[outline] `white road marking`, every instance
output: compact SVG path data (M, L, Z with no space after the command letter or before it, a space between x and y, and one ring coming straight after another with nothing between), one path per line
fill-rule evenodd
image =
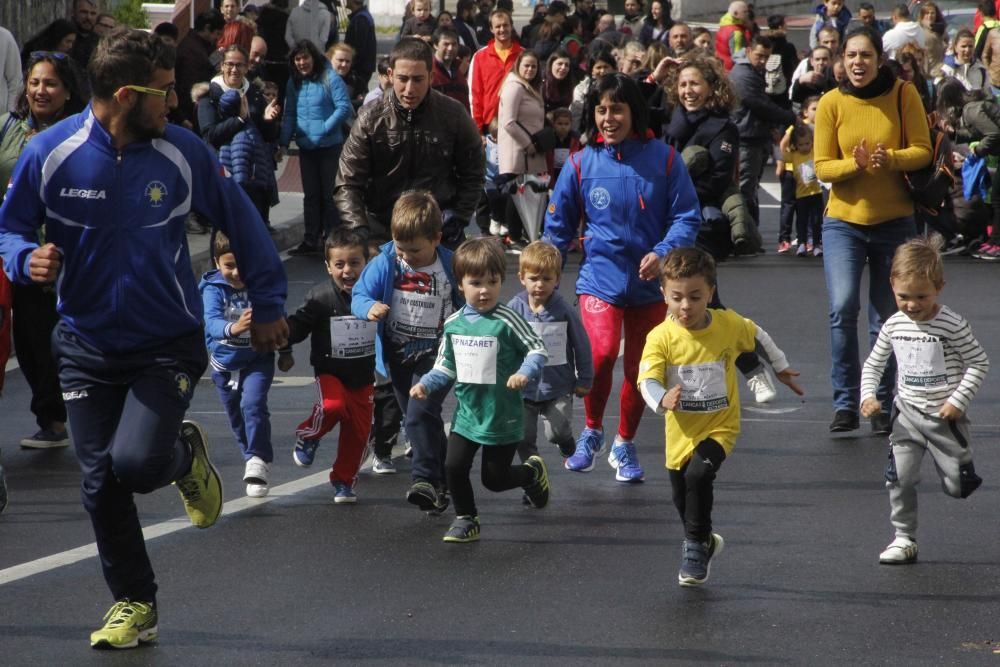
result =
M10 358L5 367L5 372L11 372L19 368L19 364L15 358Z
M86 545L0 570L0 586L98 556L95 542ZM329 484L329 471L322 471L279 486L272 487L268 496L263 498L240 497L224 504L221 516L229 516L273 501L277 499L292 496L315 487ZM143 528L143 535L147 541L193 527L187 517L182 516Z
M781 187L779 183L762 182L758 185L762 189L775 200L780 203L781 199Z
M752 406L744 406L744 410L764 414L785 414L795 412L801 409L801 406L786 407L780 408L764 408Z

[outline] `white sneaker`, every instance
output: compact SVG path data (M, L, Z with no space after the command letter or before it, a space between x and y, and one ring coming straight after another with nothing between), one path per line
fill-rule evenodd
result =
M269 492L269 484L246 484L246 496L253 498L262 498L267 496Z
M756 403L767 403L773 401L777 396L777 392L774 384L766 367L762 365L757 372L747 378L747 385L754 394Z
M916 562L918 553L917 544L907 537L898 537L879 555L879 562L882 564L908 564Z
M389 457L382 459L383 458L374 457L372 468L373 473L378 474L395 474L397 471L393 461Z
M253 456L246 462L243 480L250 484L261 484L265 485L268 483L269 465L259 457Z

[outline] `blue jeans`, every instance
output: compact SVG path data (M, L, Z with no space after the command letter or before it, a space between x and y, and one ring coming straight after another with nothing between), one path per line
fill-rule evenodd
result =
M451 384L430 394L426 400L411 400L409 396L410 388L419 382L422 376L433 368L435 358L432 354L413 364L389 364L390 375L397 400L404 416L404 427L412 449L411 476L414 482L425 481L441 488L446 482L445 467L447 443L442 416L443 401L451 389Z
M859 225L828 217L823 223L824 270L829 298L832 366L831 371L834 409L858 412L862 361L859 356L858 324L861 296L861 278L866 262L869 267L869 293L868 316L870 343L874 343L883 322L895 312L896 306L889 279L895 249L916 234L914 219L907 216L875 225ZM891 402L895 380L895 359L891 358L879 386L877 397L887 409Z
M256 455L266 463L272 463L273 457L270 417L267 401L274 374L274 353L262 355L239 371L225 372L213 371L212 378L229 419L232 431L245 461Z

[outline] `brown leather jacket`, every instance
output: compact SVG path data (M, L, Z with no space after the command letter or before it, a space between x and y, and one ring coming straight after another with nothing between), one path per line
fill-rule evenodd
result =
M1000 86L1000 29L990 29L983 38L987 40L982 55L982 62L987 68L990 79L993 86Z
M444 215L443 245L453 248L464 238L464 230L474 213L484 185L485 161L482 139L468 112L460 103L432 89L419 107L411 111L400 107L391 88L382 98L361 108L342 151L334 198L343 224L350 228L365 228L373 240L388 240L392 208L401 193L413 189L425 189L433 194Z

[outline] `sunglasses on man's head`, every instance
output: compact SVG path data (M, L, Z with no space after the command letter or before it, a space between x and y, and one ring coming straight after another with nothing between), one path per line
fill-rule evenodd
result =
M34 51L29 54L30 59L40 59L50 57L60 60L62 60L68 57L66 53L55 51Z

